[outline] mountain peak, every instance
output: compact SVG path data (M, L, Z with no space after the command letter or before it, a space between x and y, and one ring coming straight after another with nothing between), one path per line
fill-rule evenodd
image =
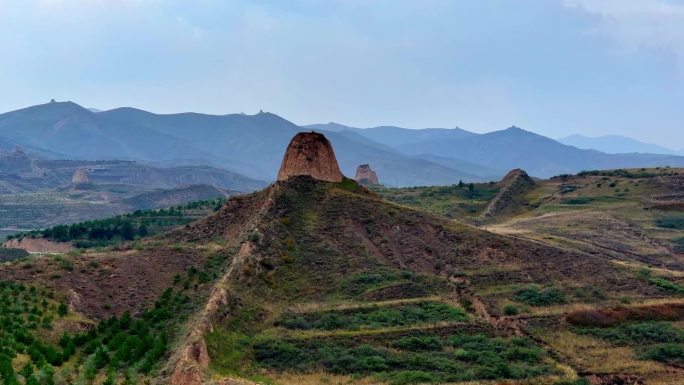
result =
M312 132L301 132L295 135L289 144L282 162L278 177L278 181L283 181L295 176L309 176L318 180L333 182L338 182L342 181L344 177L340 170L331 144L327 138L322 134L311 131Z
M526 132L528 131L524 130L521 128L514 125L506 129L503 131L510 132Z
M56 113L71 113L75 112L82 113L92 114L92 112L85 108L71 101L59 102L52 99L50 102L36 105L25 108L17 111L29 112L34 113L41 112L48 115L52 115ZM13 111L7 113L13 113Z

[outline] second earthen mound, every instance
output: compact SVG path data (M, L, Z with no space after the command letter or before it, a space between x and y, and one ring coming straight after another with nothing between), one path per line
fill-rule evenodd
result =
M359 184L366 185L379 185L379 181L376 172L371 169L369 164L359 165L356 172L355 179Z

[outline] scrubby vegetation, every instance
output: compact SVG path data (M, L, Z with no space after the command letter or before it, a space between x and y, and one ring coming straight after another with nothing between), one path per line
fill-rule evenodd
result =
M517 291L513 299L516 301L533 306L547 306L557 304L563 304L568 302L563 292L556 288L551 287L545 288L540 288L536 286L529 286L531 287L524 288Z
M59 225L48 229L9 236L7 239L27 237L38 237L60 242L72 242L76 247L83 248L107 246L123 241L128 241L157 234L174 227L186 224L197 218L198 213L204 213L208 210L218 210L226 200L223 198L211 200L199 201L166 209L148 210L138 210L132 213L99 220L88 221L69 225Z
M579 196L577 197L567 198L562 201L563 204L572 205L582 205L590 203L595 199L591 197L585 197Z
M624 169L583 171L578 173L577 176L594 176L615 177L619 177L633 179L649 178L666 175L677 175L677 171L671 170L667 168L663 169L655 168L657 169L646 169L632 170Z
M408 206L412 206L452 218L461 218L465 216L472 216L480 213L499 190L499 185L492 183L461 183L449 186L410 187L404 188L373 188L373 190L388 200Z
M675 252L682 253L684 253L684 237L680 237L673 240L674 248L673 248Z
M591 335L608 341L616 345L633 347L640 358L647 359L674 364L679 364L684 363L684 330L675 327L670 323L659 321L651 321L647 322L626 323L611 327L597 328L580 328L576 329L576 333Z
M324 330L345 329L352 330L391 327L452 321L466 321L469 316L461 309L452 307L443 303L431 301L388 306L376 306L342 310L335 310L298 314L287 314L277 321L276 325L291 329L320 329Z
M609 341L619 345L628 345L658 343L675 343L684 342L684 331L673 327L670 323L664 322L651 321L647 322L627 323L612 327L604 328L584 328L578 329L579 333L592 335Z
M413 272L404 270L398 271L381 269L356 274L342 283L341 292L351 298L383 300L381 299L394 299L398 296L404 296L418 297L433 294L444 288L445 283L444 280L431 276L417 274Z
M658 227L679 230L684 230L684 215L670 215L662 218L658 218L655 222Z
M506 339L478 334L471 335L458 333L440 339L419 333L414 335L356 344L351 341L338 341L314 340L296 341L265 339L258 341L252 345L254 358L260 366L273 370L305 372L320 370L331 373L373 377L394 384L441 383L482 379L516 379L532 377L553 372L552 368L544 362L545 352L534 345L533 341L523 338Z
M641 269L638 273L642 278L646 280L653 285L656 286L663 291L673 293L680 294L684 294L684 286L680 285L665 278L653 274L651 270L647 269Z
M0 262L4 262L18 259L23 258L29 255L29 253L22 249L7 248L0 246Z

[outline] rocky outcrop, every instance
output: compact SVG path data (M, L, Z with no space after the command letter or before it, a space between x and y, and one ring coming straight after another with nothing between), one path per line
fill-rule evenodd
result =
M379 181L376 172L372 170L369 164L358 165L356 172L355 179L359 184L366 185L379 185Z
M491 219L498 216L514 213L519 210L524 203L523 195L535 187L535 182L524 170L518 169L514 169L508 173L498 184L501 190L498 193L489 203L482 215L483 219Z
M331 144L325 136L319 133L313 132L302 132L295 135L288 146L281 165L278 175L278 181L283 181L295 176L309 176L315 179L330 182L341 182L344 177L340 170Z

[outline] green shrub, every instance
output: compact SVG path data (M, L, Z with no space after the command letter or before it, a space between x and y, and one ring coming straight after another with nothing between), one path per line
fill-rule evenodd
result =
M655 224L659 227L671 229L682 230L684 229L684 215L672 215L657 219L656 218Z
M11 248L7 248L0 246L0 262L5 262L19 259L24 258L30 255L26 250L20 249Z
M671 364L681 365L684 364L684 344L680 343L668 343L659 345L648 348L641 353L639 357L643 358Z
M392 345L395 348L403 350L416 351L427 351L442 350L442 344L438 338L433 336L410 336L408 337L404 337L400 339L393 342Z
M506 315L511 316L519 314L519 310L518 307L512 304L508 304L503 307L503 313Z
M68 311L68 307L64 302L60 303L57 309L57 312L59 316L63 317L67 315Z
M680 253L684 253L684 237L680 237L673 240L674 246L674 251Z
M255 358L263 365L269 367L283 369L295 369L302 364L303 361L306 361L306 353L300 349L296 345L289 343L280 341L266 340L255 344L253 348L254 350Z
M518 290L513 300L533 306L547 306L557 304L563 304L567 303L565 296L559 289L553 288L547 288L541 289L534 286Z
M371 344L353 345L360 341L348 340L267 340L254 343L254 355L259 365L268 369L283 371L308 372L321 369L325 372L355 376L372 376L390 384L442 383L504 378L519 379L550 373L551 369L544 362L546 352L535 346L531 340L524 338L514 338L506 339L481 335L456 334L446 338L419 333L415 333L392 341L376 340Z
M557 381L552 384L554 385L591 385L591 384L587 379L581 378L573 381L567 380Z
M592 335L609 341L616 344L621 345L649 344L656 343L684 343L684 331L675 328L670 324L666 322L639 322L635 323L622 324L618 326L606 328L583 328L577 329L577 333Z
M586 197L578 196L579 197L574 197L565 199L561 202L562 204L573 205L582 205L587 204L593 201L594 199L590 197Z
M432 383L439 382L439 378L435 374L423 371L413 370L409 370L405 371L401 371L394 373L387 377L388 382L392 385L400 385L415 384Z
M684 293L684 287L678 284L661 277L650 277L649 282L661 289L665 291L676 293Z

